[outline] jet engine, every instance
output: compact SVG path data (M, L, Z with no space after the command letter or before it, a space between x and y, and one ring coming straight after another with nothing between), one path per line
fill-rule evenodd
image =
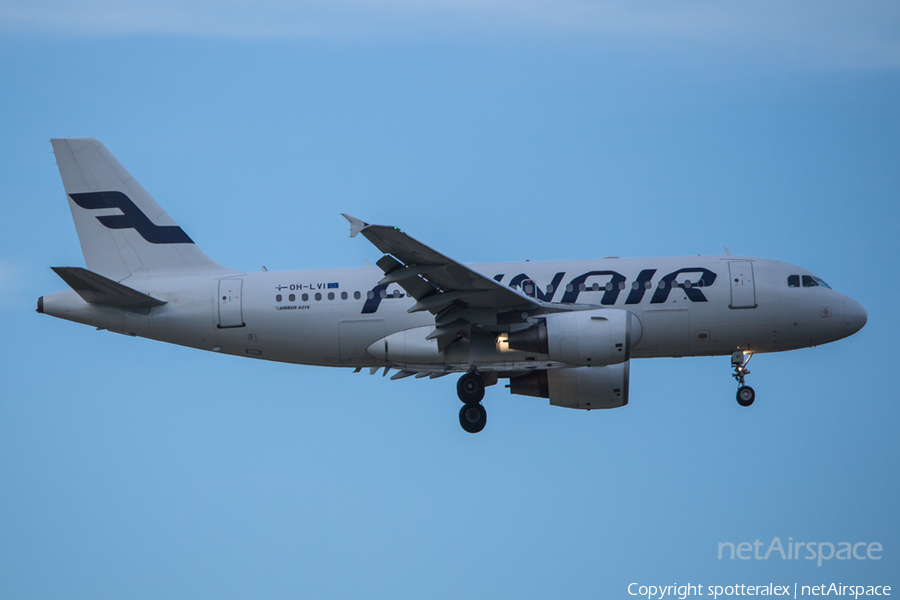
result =
M618 364L594 367L562 368L535 371L510 379L510 392L516 394L548 398L551 405L563 407L589 410L615 408L626 405L628 401L629 369L629 361Z
M541 321L527 329L508 333L508 344L510 349L547 355L549 360L580 366L599 366L623 363L630 359L630 348L641 340L642 329L639 319L625 309L595 309L552 314L543 317Z

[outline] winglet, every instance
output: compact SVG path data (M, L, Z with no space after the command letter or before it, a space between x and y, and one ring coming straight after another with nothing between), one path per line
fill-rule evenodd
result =
M728 246L723 246L723 247L725 251L726 256L732 256L732 254L728 248L726 247Z
M353 217L346 214L342 213L342 216L350 222L351 226L351 237L355 237L359 233L365 228L369 226L369 224L359 219Z

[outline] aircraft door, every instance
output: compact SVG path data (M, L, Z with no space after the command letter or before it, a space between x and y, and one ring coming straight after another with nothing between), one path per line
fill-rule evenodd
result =
M729 265L731 296L731 304L728 306L733 309L744 308L755 308L757 305L755 297L755 288L752 262L748 261L732 261L728 263Z
M242 317L242 279L220 279L218 290L218 328L244 327L244 323Z

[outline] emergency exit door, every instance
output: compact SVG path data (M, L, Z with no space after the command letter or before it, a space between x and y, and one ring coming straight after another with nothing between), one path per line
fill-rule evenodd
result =
M757 305L755 297L755 288L752 262L748 261L730 261L729 266L731 293L731 301L730 308L734 309L745 308L755 308Z
M218 298L218 324L219 328L243 327L244 323L242 317L242 279L219 279Z

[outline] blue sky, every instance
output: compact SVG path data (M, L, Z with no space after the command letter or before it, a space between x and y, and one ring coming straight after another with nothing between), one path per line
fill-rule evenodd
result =
M103 2L0 2L1 144L0 313L6 326L0 428L0 586L5 598L296 598L625 598L628 583L767 583L900 585L900 529L896 515L900 412L893 375L898 335L896 261L900 185L900 9L892 2L757 3L441 2L347 0L339 3L153 2L130 6ZM459 430L454 380L400 380L232 358L111 334L33 313L36 297L65 287L48 267L84 264L48 141L65 135L98 137L213 259L242 270L359 266L379 255L363 238L350 239L341 212L401 228L450 256L465 261L716 254L722 249L802 264L867 307L870 323L850 339L817 348L754 357L750 379L759 399L749 411L736 405L728 357L634 361L628 407L588 413L549 407L545 401L487 390L488 427L475 437ZM719 561L717 543L772 539L881 542L881 561Z

